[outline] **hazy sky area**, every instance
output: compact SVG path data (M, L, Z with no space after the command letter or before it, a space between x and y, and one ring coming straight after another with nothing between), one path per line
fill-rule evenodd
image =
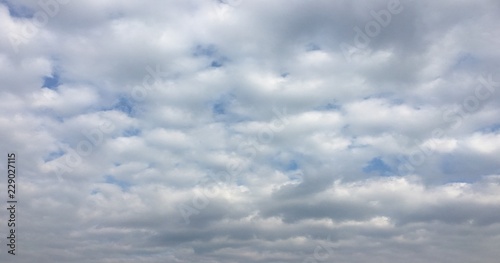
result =
M0 262L11 263L194 263L307 263L328 262L351 263L499 263L500 248L500 0L145 0L35 0L0 0ZM7 153L16 153L16 256L8 254Z

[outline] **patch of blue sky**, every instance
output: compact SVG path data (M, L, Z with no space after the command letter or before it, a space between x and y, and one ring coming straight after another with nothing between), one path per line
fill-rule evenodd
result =
M285 170L288 171L294 171L298 169L299 169L299 167L296 161L294 160L292 160L286 165Z
M298 171L300 168L298 159L299 160L303 160L304 157L300 154L280 151L278 151L269 161L272 166L288 174L288 173L292 173Z
M217 102L213 105L212 110L215 115L222 115L226 113L226 103L220 101L218 102Z
M111 108L111 109L120 111L125 113L130 116L133 115L134 111L134 106L133 102L129 99L125 97L120 97L118 100L118 102L114 104Z
M383 176L392 175L393 169L392 171L391 167L384 162L381 157L375 157L367 163L365 167L363 167L363 172L368 173L378 173L378 174Z
M215 45L209 44L207 45L197 45L194 50L193 55L193 56L198 57L202 56L209 57L213 57L217 52L217 47L216 49Z
M60 80L59 76L57 72L55 72L51 75L53 76L45 76L43 79L43 85L42 87L48 88L54 90L56 90L59 85L61 84L59 80Z
M197 45L192 53L193 56L196 57L209 58L209 67L214 68L218 68L223 67L225 62L229 60L225 57L220 55L215 45L211 44L206 44L208 45Z
M27 18L29 19L33 18L35 12L31 9L27 7L20 4L19 5L19 1L15 1L13 2L18 4L14 4L10 1L0 0L0 4L4 5L8 8L10 16L17 18Z
M229 61L229 59L223 56L219 56L215 58L210 62L210 67L214 68L218 68L223 67L225 63Z
M487 127L483 127L476 131L483 133L496 133L500 132L500 123L496 123L496 124L485 126Z
M122 190L127 190L129 189L131 185L127 182L120 180L116 179L115 177L110 175L106 175L105 178L105 183L111 184L119 186Z
M59 151L51 152L46 156L44 158L44 162L49 162L58 158L64 155L64 151L60 150Z
M212 106L211 104L213 116L219 117L222 115L226 115L230 114L229 108L231 103L234 101L235 97L233 94L229 93L221 95L217 100L213 101L212 102Z
M213 111L214 121L217 122L221 123L226 126L224 127L227 129L231 130L233 124L238 123L247 122L251 120L251 118L233 113L234 112L227 111L227 108L222 109L219 105Z
M137 136L141 134L141 130L139 129L133 128L129 128L131 129L126 129L122 132L122 136L127 137L132 137Z
M476 68L480 61L470 53L462 53L457 56L455 64L453 65L451 69L452 71L459 70L469 70L472 68Z
M218 68L223 66L223 62L220 60L216 60L212 61L210 66L214 68Z

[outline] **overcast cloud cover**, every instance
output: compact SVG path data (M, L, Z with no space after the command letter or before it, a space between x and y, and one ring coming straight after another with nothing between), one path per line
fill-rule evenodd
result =
M373 263L468 262L497 263L500 255L500 2L496 0L439 1L383 0L220 0L148 1L0 0L0 124L1 172L6 173L7 152L16 152L18 164L17 256L7 254L7 209L0 213L0 262L152 263L177 262L232 262L247 263L332 262ZM6 208L7 180L2 176L0 201Z

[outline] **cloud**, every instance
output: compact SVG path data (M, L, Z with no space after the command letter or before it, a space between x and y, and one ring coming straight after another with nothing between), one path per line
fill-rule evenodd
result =
M15 257L1 251L0 260L11 262L243 262L450 262L497 262L500 197L499 131L500 95L498 13L500 6L496 1L412 1L408 0L346 1L174 1L24 1L0 1L0 75L2 102L0 106L0 147L5 153L16 152L18 167L18 237ZM0 187L7 189L7 180L0 180ZM6 213L0 215L2 223L8 220Z

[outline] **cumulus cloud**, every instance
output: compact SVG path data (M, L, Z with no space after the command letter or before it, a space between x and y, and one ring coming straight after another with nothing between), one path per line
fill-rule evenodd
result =
M0 255L2 262L283 262L497 262L500 230L500 122L500 100L499 3L493 0L467 1L422 1L400 0L353 1L217 0L195 1L69 1L65 0L21 1L0 0L0 95L0 147L4 153L16 152L18 169L18 197L16 256L10 255L5 244ZM1 213L2 233L7 233L8 213ZM7 180L0 180L1 189L7 189ZM0 165L6 171L6 159Z

